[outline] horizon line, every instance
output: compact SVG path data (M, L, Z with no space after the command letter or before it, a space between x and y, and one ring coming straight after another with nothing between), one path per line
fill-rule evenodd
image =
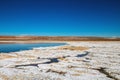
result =
M80 36L76 35L53 35L55 36L51 35L1 35L0 33L0 36L18 36L16 37L23 36L30 36L43 37L97 37L110 38L120 38L120 36L95 36L87 35L89 36L83 35L85 36L81 35Z

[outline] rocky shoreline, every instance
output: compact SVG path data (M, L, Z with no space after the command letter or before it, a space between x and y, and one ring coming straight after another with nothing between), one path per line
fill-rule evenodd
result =
M91 42L86 42L83 41L79 42L66 42L69 44L64 46L49 47L43 48L44 47L38 48L34 48L33 50L29 50L17 52L6 54L0 53L0 80L120 80L120 68L119 70L120 62L120 42L115 41L107 41L99 42L101 41Z

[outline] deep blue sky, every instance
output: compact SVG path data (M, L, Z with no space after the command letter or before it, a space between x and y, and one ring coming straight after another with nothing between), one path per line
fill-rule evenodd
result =
M53 36L120 36L120 0L0 0L0 35L34 35Z

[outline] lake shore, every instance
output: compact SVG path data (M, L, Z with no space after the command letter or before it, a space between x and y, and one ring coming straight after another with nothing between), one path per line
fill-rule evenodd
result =
M119 74L120 72L119 68L120 64L120 42L118 41L68 41L63 41L66 42L68 45L52 47L45 47L47 48L42 47L38 48L34 48L33 50L29 50L17 52L14 52L6 54L1 53L0 56L0 80L89 80L119 80L120 78ZM62 42L60 41L54 41L57 42ZM54 42L53 40L52 44Z

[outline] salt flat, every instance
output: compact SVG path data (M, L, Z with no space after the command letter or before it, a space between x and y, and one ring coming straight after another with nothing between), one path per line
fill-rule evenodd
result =
M6 54L1 53L0 56L0 80L120 80L120 42L118 41L102 41L88 41L85 42L83 41L79 42L66 42L69 44L64 46L49 47L43 48L44 47L36 48L32 49L34 50L29 50L17 52Z

